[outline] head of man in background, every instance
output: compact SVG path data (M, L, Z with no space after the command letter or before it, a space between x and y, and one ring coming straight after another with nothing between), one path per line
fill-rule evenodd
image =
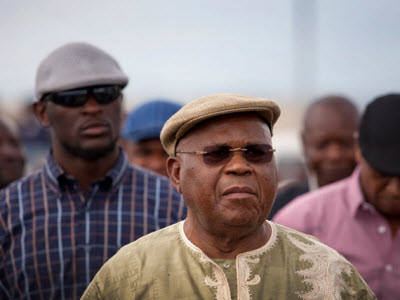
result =
M359 114L357 108L349 99L339 96L326 96L315 101L308 106L304 115L303 127L301 135L304 157L306 165L307 180L293 183L279 190L273 207L268 218L272 218L276 213L296 197L300 195L316 189L344 178L350 176L356 165L355 154L355 144L354 135L358 128L359 118Z
M359 122L359 114L357 108L349 99L339 96L327 96L314 102L307 108L304 116L303 127L301 137L307 170L309 177L309 184L311 190L334 182L344 178L350 176L356 165L354 133L357 131Z
M142 105L132 110L128 115L125 121L122 131L122 145L128 156L129 161L134 164L151 170L167 177L166 162L168 155L163 148L160 139L160 132L166 121L181 108L181 105L167 100L153 100Z
M399 235L400 221L400 134L399 136L400 122L399 114L400 110L400 94L389 94L376 99L368 105L363 115L358 135L358 147L356 153L357 161L361 167L360 174L360 184L366 201L373 205L378 212L387 220L391 228L393 237Z
M24 172L25 160L25 153L19 137L18 132L17 124L10 118L4 115L0 115L0 189L4 188L10 183L22 177Z
M52 154L55 160L64 171L76 178L84 190L87 190L90 184L106 174L119 157L119 150L117 145L122 119L122 90L128 82L128 78L122 71L118 63L111 56L100 49L85 43L70 43L55 50L43 60L38 69L36 79L36 97L38 101L34 103L35 114L43 125L50 128Z

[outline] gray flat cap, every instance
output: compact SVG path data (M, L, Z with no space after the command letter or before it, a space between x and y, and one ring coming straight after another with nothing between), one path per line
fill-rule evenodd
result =
M44 94L51 92L55 92L83 87L99 85L119 85L123 87L127 85L129 79L123 72L115 59L101 49L86 43L80 43L69 43L58 48L49 54L40 64L37 71L36 78L35 92L36 100L40 100Z
M274 125L280 115L280 109L278 105L271 100L242 95L226 94L216 94L199 98L185 105L166 122L161 132L160 137L163 146L166 152L171 156L175 156L176 146L179 140L197 124L211 118L228 114L250 112L257 112L271 127L271 134Z

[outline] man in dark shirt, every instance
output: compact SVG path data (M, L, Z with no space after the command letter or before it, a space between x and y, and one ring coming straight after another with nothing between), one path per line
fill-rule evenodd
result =
M0 192L0 243L1 247L0 288L0 299L79 299L86 287L105 261L122 246L146 234L182 219L185 214L184 202L167 179L131 166L124 153L117 145L121 123L122 89L128 84L128 78L114 59L104 51L86 43L70 43L56 49L41 62L36 77L34 112L42 124L51 130L51 150L42 169L31 175L16 182Z

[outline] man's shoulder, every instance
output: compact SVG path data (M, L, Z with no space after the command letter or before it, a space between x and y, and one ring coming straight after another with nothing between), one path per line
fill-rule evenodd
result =
M326 196L331 196L342 195L344 191L348 189L351 182L351 177L350 177L343 179L330 184L324 186L299 196L298 198L308 199L306 198L315 199L319 199L323 198L328 199L324 201L330 201L331 198L326 198Z
M353 297L350 299L376 299L370 289L352 264L343 257L340 253L319 241L317 238L297 231L275 223L281 245L279 249L279 255L287 255L286 259L287 267L294 269L296 274L300 275L302 282L310 285L314 288L307 294L313 299L326 299L326 296L336 294L342 293Z
M10 197L22 192L30 186L35 184L40 180L41 180L43 173L43 169L39 169L33 173L19 179L11 183L6 187L0 190L0 198L2 198L6 195Z
M297 259L296 256L300 258L303 262L305 260L310 262L315 265L316 264L324 263L326 266L330 264L339 263L349 265L353 270L353 266L337 251L323 243L319 239L314 236L298 231L276 223L274 223L277 229L277 236L281 244L281 248L287 249L288 252L292 258Z
M293 238L305 241L308 241L313 243L316 242L323 245L316 237L299 231L288 227L284 225L276 223L277 222L271 222L275 225L277 232L277 236L284 246L287 245L294 245L291 241Z
M105 263L96 275L82 297L82 299L96 299L100 295L106 299L112 299L119 298L127 299L132 297L131 290L138 290L142 287L152 289L155 278L164 276L168 279L169 274L166 269L173 259L181 261L182 254L180 251L185 251L181 239L179 231L180 222L164 228L144 236L133 242L123 247L112 257Z
M42 192L41 184L43 174L41 169L31 174L13 182L6 187L0 190L0 212L3 217L7 214L14 208L18 207L20 203L26 201L30 201L32 194L36 195Z
M165 249L168 244L168 248L174 243L179 242L179 230L180 222L179 222L156 231L148 234L124 246L113 257L114 261L126 256L127 254L131 254L136 257L148 254L155 251L159 254L163 253L159 249Z
M155 201L160 201L162 206L166 205L171 200L173 219L177 220L183 219L186 214L186 206L180 193L175 188L169 178L158 174L146 169L133 165L129 164L124 176L123 183L129 189L136 190L138 197L144 197L146 195Z
M180 242L179 231L179 223L177 223L146 235L124 246L103 265L97 276L107 281L107 278L116 278L116 282L124 279L120 277L127 274L131 277L136 276L145 269L150 272L155 271L157 267L161 267L161 265L154 262L158 261L164 263L168 262L169 258Z
M128 164L126 171L126 172L129 176L133 176L141 178L147 177L148 180L156 180L161 182L159 183L162 183L171 184L171 183L168 177L159 174L152 171L133 164Z

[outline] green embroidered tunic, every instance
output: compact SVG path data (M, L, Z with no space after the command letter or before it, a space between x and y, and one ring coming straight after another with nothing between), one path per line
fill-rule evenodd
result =
M143 237L124 247L101 268L83 295L83 300L100 299L214 299L220 300L237 299L241 300L272 299L377 299L373 293L351 264L334 250L321 243L315 238L276 224L269 221L272 230L270 240L262 247L251 251L239 254L235 260L212 260L188 240L183 231L183 221Z

